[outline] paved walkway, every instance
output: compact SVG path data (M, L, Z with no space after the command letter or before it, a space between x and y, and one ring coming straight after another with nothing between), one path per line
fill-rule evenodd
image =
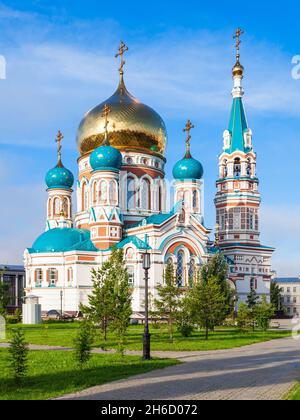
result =
M185 363L128 379L92 388L79 393L65 396L59 399L78 400L174 400L277 400L282 398L296 383L300 378L300 342L292 339L281 339L236 349L212 352L192 353L175 353ZM174 357L174 353L159 353L155 354L167 357Z

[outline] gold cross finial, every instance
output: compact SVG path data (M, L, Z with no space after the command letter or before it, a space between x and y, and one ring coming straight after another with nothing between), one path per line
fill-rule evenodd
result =
M57 135L56 140L55 140L58 145L58 165L62 165L62 144L61 144L64 137L60 130L59 130Z
M192 137L191 136L191 130L195 128L195 127L190 120L188 120L185 127L183 131L186 132L187 135L186 140L186 157L190 157L190 142Z
M126 53L129 49L123 41L121 41L119 48L119 53L116 54L115 57L116 58L120 57L121 61L121 64L119 70L121 76L123 76L124 72L124 70L123 69L126 62L125 63L124 57L125 51Z
M104 145L109 145L108 136L108 128L109 122L108 117L109 113L110 115L111 109L106 103L102 110L102 115L100 116L105 119L105 123L104 127L105 131Z
M240 48L241 42L240 38L244 33L244 32L241 28L237 28L237 29L233 38L236 39L236 56L237 62L239 62L240 56Z

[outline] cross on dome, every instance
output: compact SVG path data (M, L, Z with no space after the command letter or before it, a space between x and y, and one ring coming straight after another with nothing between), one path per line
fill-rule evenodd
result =
M62 144L61 144L64 137L60 130L59 130L57 135L56 140L55 140L58 146L58 166L62 166Z
M119 53L116 54L115 57L116 58L120 57L120 66L119 70L121 77L123 76L124 72L124 66L126 62L125 63L124 57L125 51L126 53L129 49L123 41L121 41L119 48Z
M189 157L191 156L190 151L190 142L192 137L191 136L191 130L195 128L195 127L190 120L188 120L185 127L183 131L186 132L187 135L186 140L186 156Z
M240 38L244 33L244 32L241 28L237 28L237 29L234 36L233 35L233 39L236 39L236 56L237 62L239 62L240 56L240 48L241 42Z

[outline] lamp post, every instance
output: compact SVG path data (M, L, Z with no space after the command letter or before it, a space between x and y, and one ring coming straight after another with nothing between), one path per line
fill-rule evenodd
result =
M61 310L60 317L62 321L63 318L63 290L60 291L60 296Z
M144 255L143 262L143 268L145 272L145 327L143 341L143 360L149 360L151 359L150 350L150 341L151 337L149 331L149 295L148 291L149 283L149 271L151 266L151 262L150 255L147 251Z

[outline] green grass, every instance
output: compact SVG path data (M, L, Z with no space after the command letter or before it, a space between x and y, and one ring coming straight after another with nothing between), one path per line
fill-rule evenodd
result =
M300 381L299 383L288 395L285 399L290 400L295 400L300 401Z
M209 340L205 341L204 332L194 332L193 336L188 338L183 338L179 333L175 333L174 342L170 343L167 331L165 327L158 329L151 327L151 344L152 350L169 351L205 351L227 349L235 348L280 338L289 337L291 333L287 331L269 331L265 333L259 331L243 333L233 328L218 328L215 332L210 334ZM73 347L73 340L76 335L79 323L67 323L65 324L53 324L38 326L21 326L25 333L26 341L31 344L56 346L69 347ZM125 347L128 350L142 350L142 342L143 326L130 326L126 340ZM95 340L95 347L104 347L108 349L117 348L116 338L113 334L109 334L108 340L105 344L98 334ZM7 336L9 340L11 330L15 326L9 326Z
M82 390L90 387L125 378L135 375L177 364L179 362L175 360L165 359L154 359L150 361L143 362L140 357L130 356L123 357L116 355L93 355L86 369L81 371L75 365L73 353L64 351L29 351L29 368L28 375L24 380L23 386L18 389L15 384L11 376L9 368L9 352L5 349L0 349L0 400L43 400Z

